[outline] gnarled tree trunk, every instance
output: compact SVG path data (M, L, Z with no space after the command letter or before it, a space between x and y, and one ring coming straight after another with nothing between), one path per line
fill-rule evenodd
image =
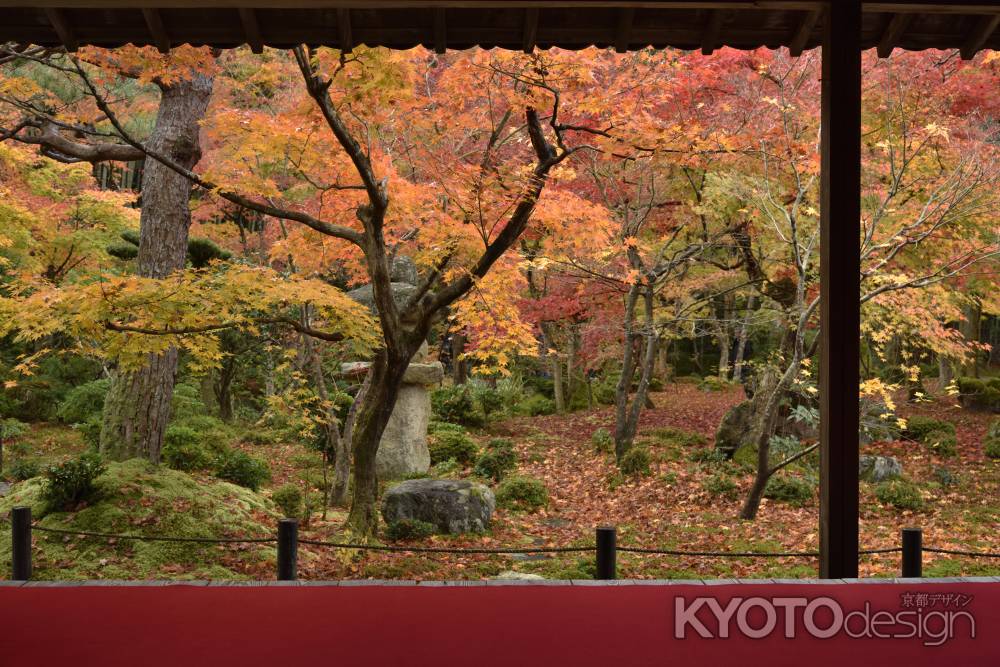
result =
M178 350L170 349L160 354L150 355L146 367L134 372L114 371L105 405L99 450L107 457L116 460L140 457L159 463L165 429L170 417L170 407L178 361ZM192 187L191 181L155 160L148 160L144 170L137 272L142 277L161 278L185 266L190 219L189 200ZM169 157L188 170L200 160L199 122L205 115L212 91L213 79L198 75L190 80L161 86L162 94L155 126L147 147Z

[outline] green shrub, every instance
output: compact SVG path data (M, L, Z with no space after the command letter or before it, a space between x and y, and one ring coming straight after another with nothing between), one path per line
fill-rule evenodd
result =
M650 456L649 451L645 447L633 446L623 456L619 466L621 471L624 475L645 476L650 474Z
M273 445L282 442L282 434L275 430L264 427L259 428L251 428L241 435L241 441L255 445Z
M881 482L875 488L875 495L881 503L894 506L899 509L910 510L920 510L923 505L923 499L919 487L911 481L900 478Z
M301 488L292 482L281 486L274 490L272 496L272 500L281 511L284 517L296 519L300 518L303 514L303 494Z
M496 438L488 442L486 449L476 462L474 470L475 474L499 482L510 472L516 468L517 458L513 443L507 438Z
M76 424L72 427L80 433L83 440L92 451L98 451L100 443L100 436L103 423L102 415L94 415L82 423Z
M462 470L463 466L455 458L450 458L433 465L428 474L421 477L446 478L451 477Z
M986 456L991 459L1000 459L1000 437L993 437L987 439L984 443L984 451Z
M788 503L794 505L805 505L813 499L813 485L807 480L800 477L790 476L774 476L768 481L763 494L765 498Z
M517 408L518 413L529 416L538 416L555 414L556 410L555 401L545 396L538 394L531 394L518 403Z
M19 458L4 469L4 473L10 479L16 481L22 481L36 477L41 474L41 468L38 462L30 459Z
M685 376L679 376L674 378L673 382L677 384L691 384L700 385L702 381L702 377L695 375L689 375Z
M950 430L946 429L935 430L925 434L922 441L935 453L940 456L947 457L955 456L957 452L957 440L953 427Z
M698 433L686 431L682 429L670 427L662 427L653 430L650 434L654 439L665 444L674 443L686 447L706 444L707 440L704 436Z
M385 534L386 538L391 541L405 541L423 539L434 535L437 531L436 526L431 523L416 519L402 519L387 526Z
M492 386L485 381L477 379L470 383L473 402L478 406L485 422L489 422L495 415L502 413L505 407L505 403L503 395Z
M551 378L538 375L532 375L524 379L523 383L525 388L532 393L536 393L545 396L550 397L554 397L554 382Z
M705 480L702 485L705 491L711 495L731 499L735 498L737 495L738 486L728 475L716 474Z
M233 428L218 418L207 414L196 414L172 421L171 426L183 427L195 431L202 444L211 450L221 450L227 447L236 438Z
M1000 412L1000 377L982 379L978 378L960 377L956 381L959 392L959 400L962 406L970 409Z
M499 506L509 509L523 511L534 511L543 507L548 504L548 492L543 482L534 478L523 476L512 476L505 479L498 487L496 493L496 499Z
M90 417L102 414L105 398L110 386L110 381L106 379L100 379L79 386L69 391L57 408L56 415L60 422L71 424L85 423Z
M171 425L166 430L164 437L164 443L161 453L162 459L168 467L176 470L189 471L207 469L211 467L213 459L211 452L203 445L202 440L198 432L186 426Z
M719 378L718 376L711 375L703 378L698 382L698 388L703 391L710 392L714 392L723 391L732 387L732 383Z
M598 452L609 453L614 451L614 438L608 429L603 427L595 430L592 434L591 441L595 448Z
M949 422L921 415L914 415L907 420L907 424L904 434L907 438L926 444L926 436L931 433L942 431L955 435L955 426Z
M470 438L463 428L459 427L455 429L444 429L440 428L429 434L428 441L431 463L437 464L452 458L463 465L471 465L475 460L478 453L475 442Z
M227 451L217 457L215 463L215 475L219 478L245 487L255 491L264 483L270 479L270 470L266 462L239 451Z
M197 386L185 383L178 383L174 388L171 404L171 416L173 421L179 422L196 415L204 415L208 414L208 410L202 400L200 391Z
M46 479L43 494L43 498L49 511L58 511L69 510L92 497L95 491L94 480L106 471L106 466L98 455L88 452L75 459L49 466L44 473Z
M1000 419L996 419L991 422L988 428L986 436L988 438L1000 438Z
M663 391L665 384L662 378L656 376L649 378L648 387L649 391L654 392L658 392Z
M958 475L948 468L943 466L934 466L933 470L933 474L937 482L943 487L948 487L955 486L960 480Z
M592 385L592 391L594 399L597 403L604 405L614 405L617 385L618 378L609 375L609 376L602 377L600 381Z
M431 400L432 410L435 418L441 421L457 424L474 425L480 421L476 412L470 389L465 385L455 385L438 388L431 393Z
M690 461L699 463L718 464L726 463L727 458L723 452L714 448L700 448L691 452L688 457Z

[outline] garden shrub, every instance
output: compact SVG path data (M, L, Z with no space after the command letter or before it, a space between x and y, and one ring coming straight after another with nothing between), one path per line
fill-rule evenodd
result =
M184 427L196 432L201 443L211 450L220 450L225 448L233 441L235 436L233 428L218 418L207 414L196 414L172 421L170 426Z
M597 403L604 405L611 405L615 403L616 389L618 379L610 375L602 377L600 381L592 385L592 391L594 399Z
M1000 419L996 419L991 422L988 428L986 436L988 438L1000 438Z
M428 475L422 475L422 477L447 478L461 471L463 467L455 458L449 458L432 466Z
M469 387L465 385L453 385L435 389L431 394L431 404L434 417L439 420L456 424L473 425L480 423Z
M914 415L907 420L907 425L904 433L906 437L916 441L926 443L925 439L928 434L939 431L944 431L954 435L955 431L954 425L949 422L921 415Z
M984 452L987 457L991 459L1000 459L1000 437L994 437L986 440L984 444Z
M195 385L184 383L178 383L174 388L171 404L171 417L173 421L178 422L197 415L208 415L208 410L201 398L201 394L199 388Z
M478 379L471 382L471 392L474 404L476 404L482 414L483 421L488 423L495 415L502 414L505 407L504 397L492 386L485 381Z
M922 442L932 449L932 451L940 456L947 457L955 456L957 452L957 439L952 426L952 430L942 429L932 431L924 435Z
M808 480L794 476L774 476L768 481L763 494L765 498L788 503L794 505L804 505L813 499L813 486Z
M653 430L650 434L656 441L666 444L670 444L675 443L682 446L688 446L703 445L708 441L703 435L693 432L686 431L682 429L671 427L662 427Z
M909 480L900 478L883 481L875 487L875 495L881 503L894 506L899 509L910 510L920 510L923 505L923 498L918 486Z
M523 383L526 390L548 397L554 397L554 382L551 378L538 375L532 375L524 379Z
M275 489L272 495L272 500L281 511L284 517L289 518L297 519L301 517L303 513L303 493L299 486L293 483L287 483Z
M934 466L933 470L933 474L937 482L943 487L950 487L956 485L960 480L958 476L949 468L942 466Z
M100 416L103 410L105 398L110 386L110 381L106 379L99 379L78 386L68 392L56 410L56 415L59 421L68 424L78 424L83 423L93 416Z
M699 463L718 464L725 463L727 459L724 453L714 448L700 448L691 452L688 457L690 461Z
M959 392L959 400L962 406L970 409L987 411L1000 412L1000 377L986 378L959 377L956 381Z
M105 462L96 454L88 452L74 459L50 466L44 471L45 481L43 498L49 511L58 511L69 510L92 497L95 491L94 480L106 471Z
M508 509L531 512L541 508L548 504L548 492L543 482L537 479L525 476L512 476L505 479L498 487L496 493L497 504Z
M423 539L432 536L437 532L437 528L434 524L417 519L402 519L388 525L385 534L386 538L391 541L403 541Z
M72 427L79 432L85 444L93 451L98 451L100 443L100 436L103 424L103 419L101 415L94 415L82 423L76 424Z
M620 470L624 475L643 476L650 474L650 455L648 450L644 447L632 446L623 456L620 463Z
M242 452L233 450L224 452L217 457L215 463L215 476L221 479L257 491L262 484L269 480L271 475L269 467L266 462L248 455Z
M691 384L700 385L702 381L702 378L696 375L688 375L684 376L679 376L674 378L674 383L679 384Z
M728 475L717 474L710 477L703 482L703 487L706 492L713 496L717 496L729 499L735 498L737 494L738 486Z
M529 416L535 416L550 415L556 412L555 400L539 394L531 394L522 400L517 406L517 412Z
M6 467L3 472L10 479L16 481L22 481L36 477L41 474L41 468L38 462L30 459L19 458L10 465Z
M703 391L710 392L716 392L723 391L731 387L731 383L718 377L718 376L711 375L703 378L698 382L698 388Z
M591 441L595 448L598 452L609 453L614 451L614 438L608 429L602 427L595 430L591 436Z
M428 445L431 463L435 465L452 458L462 465L471 465L475 460L478 453L475 442L469 437L464 428L460 427L454 428L437 428L428 435Z
M168 426L166 431L163 435L163 447L160 454L167 466L176 470L203 470L212 466L212 456L201 442L201 438L195 430L186 426Z
M485 450L480 456L476 462L474 470L475 474L499 482L510 472L516 468L517 458L512 441L505 438L495 438L488 442Z

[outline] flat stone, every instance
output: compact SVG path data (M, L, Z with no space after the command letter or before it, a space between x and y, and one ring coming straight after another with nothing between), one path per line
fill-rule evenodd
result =
M388 489L383 499L382 514L386 523L391 525L403 520L420 520L435 525L440 532L450 534L486 531L489 527L491 518L495 508L495 498L493 492L485 485L465 480L412 479L402 482Z
M545 577L532 573L525 573L509 570L489 578L493 580L503 580L526 581L545 580Z
M11 485L5 482L0 481L0 497L5 495L11 490Z

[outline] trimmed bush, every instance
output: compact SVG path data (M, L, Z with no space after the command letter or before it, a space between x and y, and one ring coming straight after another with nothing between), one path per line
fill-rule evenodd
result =
M987 411L1000 412L1000 377L987 378L983 379L979 378L959 377L956 382L959 392L959 400L962 406L970 409Z
M923 442L935 453L940 456L947 457L955 456L957 452L957 439L952 426L952 430L943 429L932 431L924 435Z
M986 440L984 444L984 452L987 457L995 460L1000 458L1000 437L994 437Z
M423 539L432 536L438 531L434 524L417 519L402 519L387 526L385 534L386 538L391 541L405 541Z
M523 476L512 476L504 480L496 490L496 499L499 506L512 510L533 512L548 504L548 492L543 482L534 478Z
M614 451L614 438L608 429L602 427L595 430L592 434L591 441L595 448L598 452L609 453Z
M538 394L531 394L523 400L517 406L517 412L524 415L531 416L553 415L556 411L555 401L545 396Z
M633 446L623 456L619 466L622 473L626 475L641 476L645 476L650 474L650 455L648 449L643 447Z
M934 432L943 431L948 432L953 435L955 434L955 426L949 422L920 415L914 415L907 420L907 425L903 435L915 441L926 443L925 439L927 435Z
M217 457L215 464L215 476L221 479L257 491L262 484L269 480L271 475L269 467L266 462L238 451L227 451Z
M103 422L101 415L94 415L82 423L77 424L72 427L79 431L83 440L92 451L98 451L100 443L100 438Z
M813 485L807 480L800 477L788 476L774 476L768 481L763 494L765 498L800 506L806 504L813 499Z
M475 380L471 383L471 391L473 402L479 407L484 421L489 422L494 415L501 414L505 407L505 403L503 395L495 388L483 380Z
M86 422L91 417L101 415L105 399L110 386L110 381L106 379L100 379L76 387L68 392L57 408L56 415L59 421L68 424L78 424Z
M706 492L713 496L717 496L729 499L735 498L737 494L738 486L729 476L718 474L710 477L704 481L702 486Z
M289 518L297 519L301 517L303 513L303 493L299 486L293 483L289 483L281 486L274 490L272 496L272 500L281 511L284 517Z
M923 498L918 486L909 480L900 478L885 481L875 486L875 494L879 502L905 510L920 510L923 505Z
M507 438L496 438L488 442L486 449L476 462L474 470L476 475L499 482L510 472L516 468L517 458L513 443Z
M724 391L732 387L731 383L725 380L720 379L718 376L711 375L702 378L698 384L698 388L703 391L710 392L715 392Z
M432 410L435 418L441 421L457 424L472 425L476 424L480 421L476 412L471 390L465 385L454 385L438 388L431 393L431 400Z
M171 425L166 430L164 437L164 443L161 453L162 458L168 467L177 470L188 471L206 469L211 467L213 459L212 455L202 443L200 435L194 429L184 426Z
M88 452L75 459L47 467L44 473L45 483L42 497L49 511L60 511L69 510L92 497L95 490L94 481L106 471L106 466L98 455Z
M432 465L436 465L445 461L452 459L463 465L470 465L475 461L478 453L475 442L469 437L464 428L454 425L448 425L456 428L438 428L428 436L428 446Z

